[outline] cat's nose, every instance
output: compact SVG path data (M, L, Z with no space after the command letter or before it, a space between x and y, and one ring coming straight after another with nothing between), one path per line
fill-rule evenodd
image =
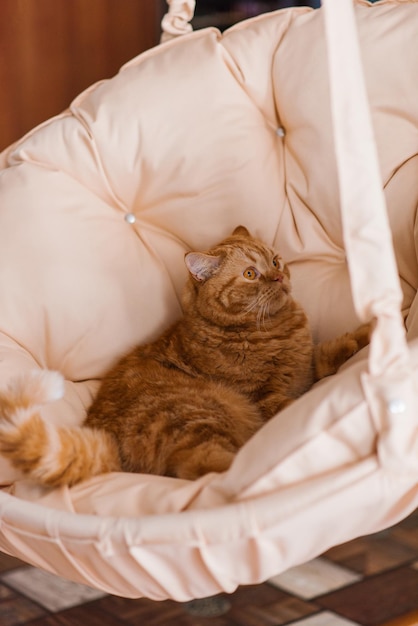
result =
M273 281L276 281L282 283L284 279L284 275L281 273L277 273L279 274L275 274L272 278Z

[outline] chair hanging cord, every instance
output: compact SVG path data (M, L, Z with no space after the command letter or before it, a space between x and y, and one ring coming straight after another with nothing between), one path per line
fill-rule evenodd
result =
M195 0L166 0L169 7L167 14L163 17L161 25L162 29L161 42L164 42L182 35L192 32L193 29L190 23L194 15L195 5L196 4Z
M375 375L408 362L408 352L401 313L402 296L392 241L392 237L383 194L381 177L363 72L352 0L323 0L323 6L328 56L335 151L338 170L343 233L355 307L360 318L365 321L375 317L377 326L373 334L369 361L371 372Z

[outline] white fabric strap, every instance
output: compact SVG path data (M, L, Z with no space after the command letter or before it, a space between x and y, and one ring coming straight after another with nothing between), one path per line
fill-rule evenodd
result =
M341 210L345 245L355 306L360 319L367 321L375 317L377 324L371 344L370 357L370 372L376 376L390 369L397 369L408 362L408 353L401 311L402 296L385 203L363 73L352 0L322 0L328 50L329 76L336 158L339 179Z
M195 4L195 0L167 0L167 2L169 9L167 13L163 18L161 25L162 31L161 41L164 42L177 37L188 33L193 30L190 22L194 15Z

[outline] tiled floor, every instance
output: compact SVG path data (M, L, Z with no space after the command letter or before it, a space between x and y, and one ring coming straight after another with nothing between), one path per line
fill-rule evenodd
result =
M238 589L234 594L185 604L168 601L158 603L145 599L129 600L107 595L69 582L27 566L8 556L0 554L0 626L150 626L282 626L290 624L294 626L418 626L418 510L413 515L389 530L336 547L317 559L279 575L268 583Z

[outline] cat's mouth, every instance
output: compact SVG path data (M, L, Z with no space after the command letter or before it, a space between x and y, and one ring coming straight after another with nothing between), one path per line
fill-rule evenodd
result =
M276 283L274 293L271 293L270 303L269 304L272 315L273 314L277 313L288 300L291 296L291 286L290 282L286 279L281 283Z
M266 293L266 299L263 301L259 302L261 308L265 303L271 315L275 315L283 306L290 296L291 290L291 286L290 281L286 280L280 283L276 281L273 289L270 289L268 295Z
M287 295L290 294L291 290L291 286L290 281L286 278L288 277L284 277L283 280L279 281L275 281L275 283L280 291Z

